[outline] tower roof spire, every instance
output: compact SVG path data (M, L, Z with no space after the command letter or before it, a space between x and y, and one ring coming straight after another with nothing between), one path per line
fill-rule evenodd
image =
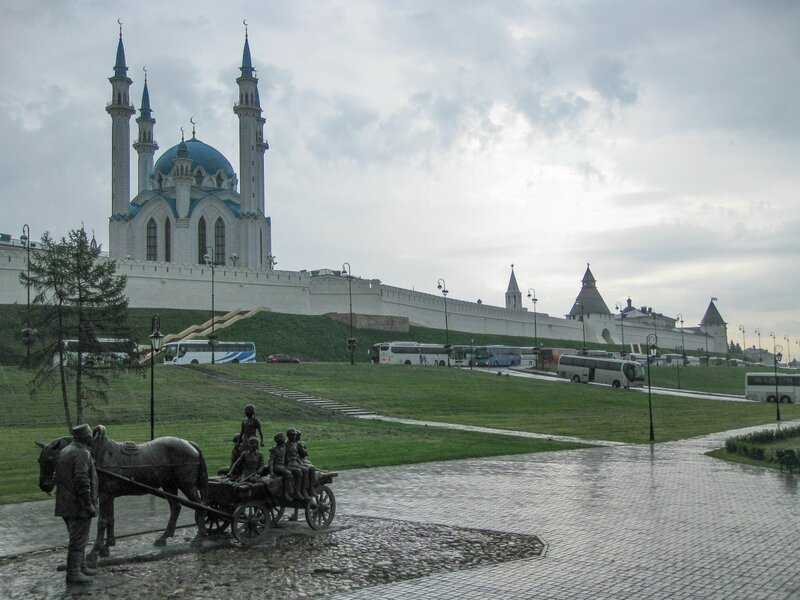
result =
M147 119L151 119L151 110L147 78L147 68L143 66L144 76L144 84L140 109L140 114L142 118Z
M253 72L251 56L249 45L247 26L246 20L243 20L243 24L245 28L245 40L243 52L242 63L240 69L242 73L242 77L253 77Z
M119 37L114 68L115 76L118 77L126 77L128 68L126 62L122 37L122 23L120 19L117 20L119 27Z
M521 293L516 279L514 270L514 266L512 263L511 268L512 270L506 294L513 293L517 294Z

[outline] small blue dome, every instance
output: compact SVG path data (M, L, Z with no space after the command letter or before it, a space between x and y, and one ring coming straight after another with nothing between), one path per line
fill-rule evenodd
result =
M227 159L217 150L211 146L195 138L184 141L188 152L188 158L192 160L192 170L198 166L202 167L208 175L214 175L221 170L229 178L234 176L233 168ZM168 176L171 170L181 144L180 143L165 151L159 158L155 164L154 170Z

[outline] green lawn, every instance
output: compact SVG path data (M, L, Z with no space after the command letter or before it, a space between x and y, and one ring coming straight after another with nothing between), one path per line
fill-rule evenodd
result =
M264 426L267 448L274 433L292 426L301 428L316 465L330 470L566 449L582 446L531 439L414 427L340 417L239 386L222 383L194 371L160 365L156 370L156 435L175 435L195 441L203 450L212 473L227 464L233 435L238 432L243 405L253 403ZM29 373L14 367L0 367L0 438L3 442L0 458L0 503L41 499L45 497L37 488L37 449L33 442L49 440L66 434L60 402L53 391L42 392L31 398L26 391ZM111 437L118 440L145 441L149 435L149 379L137 374L123 374L113 379L108 404L89 410L86 420L91 424L106 423Z
M743 395L745 391L745 375L748 370L744 368L717 366L693 366L681 368L679 372L676 367L660 366L651 368L652 385L671 388L678 388L678 378L680 378L680 388L721 393L726 393Z
M465 370L408 366L321 364L296 365L255 365L244 368L233 365L215 367L224 373L266 382L340 401L387 415L583 437L641 443L648 441L648 411L646 394L593 386L549 382L493 375ZM774 419L774 405L698 400L667 396L653 396L656 441L664 441L770 422ZM787 419L800 417L800 407L787 405L781 409Z

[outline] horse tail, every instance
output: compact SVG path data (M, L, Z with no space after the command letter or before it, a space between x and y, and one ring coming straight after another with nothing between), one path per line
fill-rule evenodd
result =
M208 472L207 464L203 455L202 450L193 442L189 443L197 450L199 457L199 468L196 485L201 495L201 497L205 499L207 494Z

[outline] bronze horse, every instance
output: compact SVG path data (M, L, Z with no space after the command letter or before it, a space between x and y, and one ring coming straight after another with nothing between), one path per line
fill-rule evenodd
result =
M174 494L180 491L190 500L201 502L205 496L208 479L207 466L201 450L193 443L177 437L159 437L152 441L141 444L115 442L106 436L106 427L99 425L94 428L92 451L97 467L120 474L144 484ZM148 492L129 483L98 472L99 496L99 507L96 539L88 559L93 562L97 556L108 556L109 547L115 545L114 524L114 498L119 496L148 494ZM39 488L49 494L55 486L53 477L57 458L61 449L72 441L69 436L55 440L46 445L36 442L41 449L39 460ZM154 543L158 546L165 545L168 538L174 535L181 504L169 499L170 515L166 530ZM196 520L199 535L205 535L203 515L196 511Z

